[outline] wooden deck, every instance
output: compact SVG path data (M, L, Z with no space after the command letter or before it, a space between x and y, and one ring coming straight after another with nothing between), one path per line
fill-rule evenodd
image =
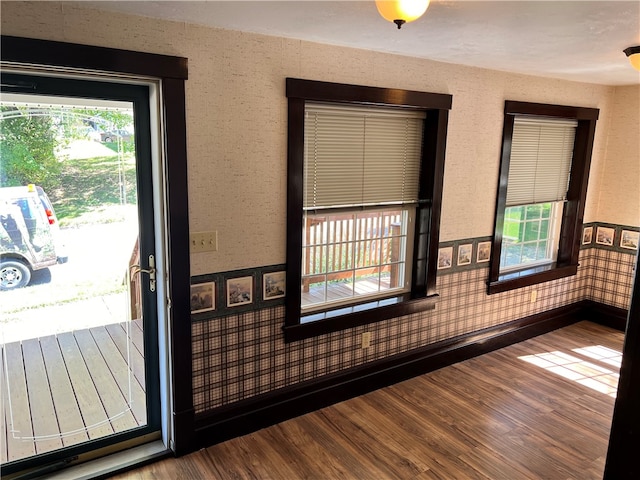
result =
M352 284L340 282L327 284L326 293L326 301L337 301L354 297L354 288L356 295L369 294L373 294L389 290L390 286L390 277L381 276L379 285L377 280L366 279L361 279ZM324 286L319 286L311 285L308 292L302 291L302 305L309 305L325 301L325 295Z
M146 412L142 322L136 321L108 325L0 345L1 408L0 429L0 462L6 463L120 432L146 424Z

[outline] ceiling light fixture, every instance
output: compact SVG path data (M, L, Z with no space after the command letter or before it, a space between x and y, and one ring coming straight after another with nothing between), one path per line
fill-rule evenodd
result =
M403 24L416 20L423 15L429 6L430 0L376 0L376 4L378 11L382 17L391 22L395 23L399 30Z
M627 48L623 51L629 59L631 64L636 70L640 71L640 46L633 46Z

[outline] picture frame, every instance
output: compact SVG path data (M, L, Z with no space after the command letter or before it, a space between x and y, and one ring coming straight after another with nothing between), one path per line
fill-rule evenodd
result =
M207 282L198 284L191 285L190 292L190 297L191 313L198 313L214 311L216 307L216 282Z
M452 258L453 260L453 246L448 247L444 247L439 249L438 254L438 258L437 269L439 270L451 268L453 263Z
M246 276L244 277L240 277L227 279L226 284L226 289L227 307L235 307L243 305L248 305L253 303L253 276Z
M469 243L470 244L463 244L458 246L457 259L457 266L461 266L470 265L472 261L473 244Z
M491 241L487 241L485 242L479 242L478 245L476 257L476 262L479 263L489 262L491 253Z
M602 245L613 246L614 242L615 233L615 229L608 227L598 226L596 232L596 243Z
M589 226L584 228L583 233L582 244L584 245L591 244L593 239L593 226Z
M285 297L286 293L286 271L277 271L274 272L263 273L263 300L271 300Z
M622 230L621 234L620 243L620 247L631 250L638 250L638 248L640 237L640 232L627 230Z

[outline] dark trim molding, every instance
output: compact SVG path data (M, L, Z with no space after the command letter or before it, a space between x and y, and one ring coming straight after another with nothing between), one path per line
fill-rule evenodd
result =
M2 61L22 65L32 65L75 68L106 72L114 72L160 78L171 78L184 80L188 79L188 62L186 58L118 49L11 36L2 35L1 39L2 49Z
M594 108L578 107L511 101L505 101L504 121L500 169L494 223L494 233L487 293L492 294L502 292L576 274L582 237L582 229L587 187L596 125L600 110ZM500 264L508 182L514 122L517 114L576 119L578 123L574 142L571 172L562 219L557 258L556 262L544 272L530 272L524 269L518 277L509 279L512 275L500 275Z
M412 314L423 311L434 309L439 296L435 294L429 297L413 299L409 298L405 299L401 297L397 298L397 303L386 305L378 305L396 299L386 299L379 301L374 301L367 304L350 306L337 309L340 313L348 309L350 312L331 317L331 311L321 313L315 316L322 315L326 318L311 321L297 325L287 326L283 328L285 335L285 342L295 341L313 337L333 331L346 329ZM371 308L365 308L370 304ZM313 317L314 313L308 316Z
M634 286L632 293L627 325L617 395L614 409L608 449L603 478L607 480L630 480L638 478L640 474L640 464L637 460L638 446L640 442L640 410L638 406L640 402L640 269L640 257L636 257L636 262Z
M442 94L387 88L364 86L299 79L286 78L286 97L304 100L316 101L354 103L354 99L358 99L356 103L365 103L383 105L397 105L409 107L450 110L452 106L452 96L448 94Z
M547 104L516 101L505 101L504 114L519 114L524 113L533 115L559 117L564 118L572 118L578 120L597 120L599 117L599 109L594 108Z
M437 257L448 116L452 103L452 95L315 81L292 78L286 78L286 95L288 100L287 234L287 282L289 286L301 285L303 213L303 166L305 101L319 101L360 105L380 105L425 111L424 131L420 178L419 204L416 213L411 291L407 294L389 300L397 302L380 306L371 301L361 307L353 305L303 317L301 313L301 288L288 288L285 312L284 338L286 343L407 314L433 308L433 299L437 297L436 290Z
M7 36L2 36L0 40L2 45L1 58L3 65L54 67L63 67L81 72L94 71L107 74L112 73L161 79L164 128L166 217L168 238L167 247L168 262L167 267L168 296L171 306L168 310L168 324L171 347L170 361L173 402L172 419L174 431L174 441L171 447L177 455L193 450L194 409L193 405L191 324L189 287L190 277L186 133L185 86L188 62L185 58L76 44Z
M613 312L617 317L621 312L593 302L580 302L494 327L475 332L370 363L342 372L288 387L195 416L196 444L200 448L233 438L324 407L482 354L567 326L590 316L590 310L597 310L603 315L607 312Z
M627 324L628 310L603 304L589 300L585 300L582 302L584 314L583 315L584 319L596 323L624 332Z
M185 81L177 79L163 79L162 87L165 127L166 182L167 208L166 216L168 236L167 246L169 262L167 271L171 306L169 310L171 353L171 363L173 387L171 391L173 398L173 407L172 412L174 433L173 444L169 446L178 455L192 450L194 418L192 375L192 350L190 296L189 227L188 216L188 203L185 92Z
M570 276L577 275L578 264L559 267L553 266L539 267L536 269L529 269L518 272L509 273L502 276L496 281L492 282L488 282L488 293L493 294L542 283Z

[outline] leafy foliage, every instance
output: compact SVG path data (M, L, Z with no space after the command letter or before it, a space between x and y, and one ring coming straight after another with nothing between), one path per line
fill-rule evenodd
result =
M48 191L54 191L60 184L61 162L55 153L74 140L91 138L100 140L100 132L104 132L131 127L133 123L133 118L130 112L117 110L104 110L85 108L70 108L25 106L0 106L0 186L17 186L31 183L38 184ZM133 140L119 145L123 152L134 152ZM107 145L118 152L118 144Z
M34 183L41 185L46 189L51 189L57 185L57 179L60 172L60 163L55 155L55 149L58 143L56 139L57 133L52 116L44 114L35 114L25 107L9 107L1 106L0 111L2 118L0 125L0 186L16 186Z

